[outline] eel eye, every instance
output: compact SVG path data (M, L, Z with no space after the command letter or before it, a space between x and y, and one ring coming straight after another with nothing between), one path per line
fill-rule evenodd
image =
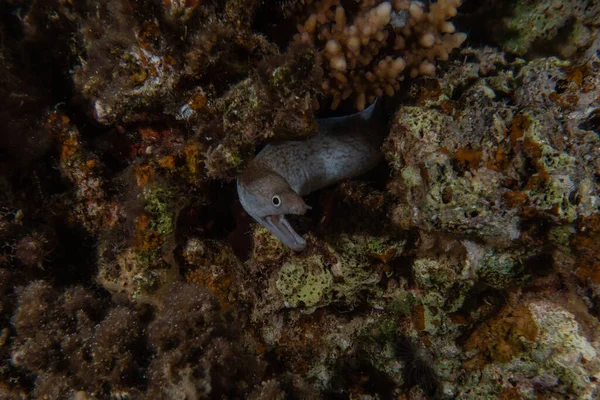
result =
M274 195L272 198L272 203L275 207L279 207L281 204L281 200L279 196L278 195Z

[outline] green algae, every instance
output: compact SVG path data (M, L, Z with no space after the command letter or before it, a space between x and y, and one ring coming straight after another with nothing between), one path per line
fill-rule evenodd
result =
M551 39L558 29L564 25L567 21L569 14L562 11L563 3L555 0L547 0L539 2L534 2L523 0L516 3L513 9L513 14L512 18L508 19L506 26L511 34L507 40L503 43L505 49L520 55L524 55L530 50L531 46L535 41Z
M125 294L132 300L151 303L155 301L151 296L168 280L169 270L169 265L163 260L159 249L143 250L137 250L133 248L128 248L124 249L116 255L114 259L110 259L101 256L106 250L102 245L99 249L100 258L98 274L96 279L103 287L111 292Z
M260 111L260 103L256 86L251 79L247 79L234 87L229 93L224 103L223 121L225 129L236 129L241 124L246 122L247 118L255 116Z
M271 261L274 255L283 263L278 275L275 285L289 307L301 308L303 312L312 312L318 307L323 307L335 302L354 307L363 292L369 294L370 301L375 305L379 305L386 295L377 285L382 276L379 268L382 264L372 254L389 254L392 258L402 253L405 244L404 240L393 240L388 237L375 237L363 234L340 234L331 244L320 251L307 255L299 255L283 248L276 240L269 241L270 235L267 231L257 228L265 237L261 239L261 246L255 249L254 258ZM264 251L273 252L270 256Z
M527 121L527 128L524 132L522 137L518 139L528 150L529 157L535 162L536 168L545 178L540 183L524 191L537 209L544 211L554 211L561 220L572 223L577 217L577 204L572 202L570 196L577 189L577 185L572 181L571 177L575 170L575 158L570 154L556 150L547 141L542 124L530 113L523 114Z
M291 70L288 66L279 66L273 70L269 78L269 83L273 89L280 90L287 95L291 95L290 85L295 85L295 77Z
M333 279L331 273L323 268L323 257L316 255L302 260L301 263L295 263L289 262L284 264L281 269L276 283L276 287L281 293L288 304L292 307L305 306L308 310L312 310L332 291Z
M413 166L408 165L401 170L401 176L405 183L410 187L416 187L422 185L423 181L422 180L421 173L418 169Z
M153 187L145 188L143 196L146 203L144 209L151 215L150 230L154 231L164 236L170 235L174 228L175 208L176 197L174 191L160 186Z
M499 289L505 289L523 280L523 266L520 261L515 255L507 253L502 253L491 250L484 258L481 262L478 268L478 276L481 281L494 288Z

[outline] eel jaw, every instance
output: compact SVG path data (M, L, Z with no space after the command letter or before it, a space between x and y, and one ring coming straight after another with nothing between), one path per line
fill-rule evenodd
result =
M268 216L256 218L260 224L265 227L287 246L295 251L302 251L306 246L306 241L299 235L295 231L286 219L284 215L272 215Z

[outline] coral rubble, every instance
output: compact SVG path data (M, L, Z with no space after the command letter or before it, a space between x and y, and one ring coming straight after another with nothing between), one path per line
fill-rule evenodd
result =
M6 0L0 4L0 185L0 398L131 399L289 399L358 398L365 399L600 398L600 8L594 1L402 0L99 0ZM242 211L232 182L263 145L280 140L303 140L318 133L317 119L365 108L376 97L383 97L389 132L381 150L386 161L366 175L306 196L312 209L292 221L308 243L303 252L293 252Z

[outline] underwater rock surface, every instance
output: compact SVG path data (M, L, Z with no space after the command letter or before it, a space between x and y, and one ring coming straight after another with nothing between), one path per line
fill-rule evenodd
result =
M0 393L1 399L493 399L594 399L600 397L600 10L596 1L498 0L359 0L102 0L98 1L6 0L0 4L0 213ZM308 243L304 252L294 252L245 214L237 199L234 179L265 144L280 140L302 140L317 134L317 118L344 115L363 109L378 96L384 97L390 131L382 148L385 162L364 176L311 194L305 201L314 208L292 222Z

